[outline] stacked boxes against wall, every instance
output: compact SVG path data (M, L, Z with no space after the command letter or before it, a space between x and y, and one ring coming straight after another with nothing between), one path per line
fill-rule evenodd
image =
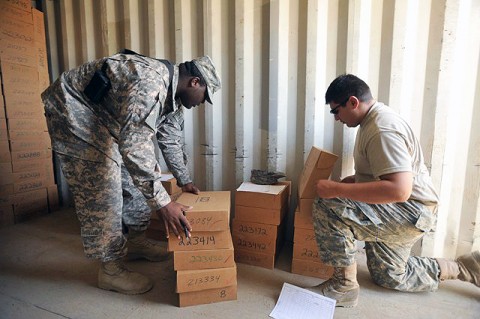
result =
M149 238L161 241L166 241L166 235L164 222L159 217L155 212L153 212L151 218L149 226L145 235ZM177 185L177 181L171 173L162 173L161 181L163 186L169 195L172 201L176 201L176 199L182 194L182 189Z
M181 234L180 239L171 233L168 240L168 249L174 253L174 269L176 273L176 291L179 296L179 306L182 307L237 299L237 271L234 256L234 252L230 230L230 191L219 191L217 192L202 192L198 195L183 192L178 198L176 202L193 207L185 213L192 228L190 240L186 238L185 234Z
M235 250L235 257L237 262L253 265L269 269L273 269L275 265L275 260L282 245L285 225L284 221L288 209L291 187L291 182L280 182L276 185L257 185L250 182L245 182L236 190L235 205L235 217L232 223L232 234Z
M321 179L329 179L334 165L337 159L337 156L312 146L300 178L298 193L299 197L297 209L295 213L294 224L294 237L292 267L292 273L327 279L333 274L333 268L322 263L319 257L319 252L315 236L312 217L313 203L316 196L316 182Z
M17 0L13 1L5 0L0 2L0 62L2 89L0 119L0 166L2 178L0 184L0 202L2 214L0 226L22 221L31 216L48 212L49 206L53 209L58 206L58 194L54 179L51 145L47 130L40 94L49 85L49 77L46 56L45 32L42 13L30 7L30 1Z

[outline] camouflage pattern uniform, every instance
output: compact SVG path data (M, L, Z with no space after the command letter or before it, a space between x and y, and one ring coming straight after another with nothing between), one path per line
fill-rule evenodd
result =
M147 228L151 212L167 205L171 200L161 183L161 170L155 156L154 136L164 128L163 136L168 136L169 132L176 137L182 135L174 130L182 124L162 125L181 119L181 104L171 102L178 84L179 70L175 64L170 97L167 97L170 83L168 67L159 60L137 55L117 54L108 58L99 59L63 73L58 80L42 93L46 116L53 149L59 156L61 167L74 197L76 211L81 225L81 232L87 257L100 259L104 262L117 259L125 255L125 238L122 232L122 222L139 230ZM104 62L108 65L106 71L112 86L102 101L97 104L90 101L82 92L91 79L95 71L101 69ZM177 152L183 148L179 145L166 162L184 163L184 155ZM186 169L177 176L182 183L189 180ZM178 114L174 120L171 114Z
M411 200L403 203L377 204L368 204L343 198L323 199L317 198L314 203L314 209L313 216L316 239L319 246L320 257L323 262L334 267L345 267L354 263L356 251L356 240L365 241L365 248L367 256L367 265L373 280L381 286L402 291L432 291L437 289L439 281L438 277L439 271L438 263L432 258L410 256L412 247L427 231L431 229L435 220L435 214L426 206L416 201Z

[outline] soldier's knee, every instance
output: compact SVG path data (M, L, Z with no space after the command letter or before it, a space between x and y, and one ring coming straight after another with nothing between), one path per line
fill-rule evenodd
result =
M383 270L375 270L369 269L372 278L375 283L380 286L388 289L401 290L403 290L399 288L402 287L402 282L400 276L391 274L390 272Z

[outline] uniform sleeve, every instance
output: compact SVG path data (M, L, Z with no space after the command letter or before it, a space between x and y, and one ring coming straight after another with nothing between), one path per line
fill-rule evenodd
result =
M183 108L179 107L175 112L166 117L166 119L162 122L158 128L157 135L158 146L162 152L163 156L168 167L175 177L179 185L182 186L192 182L187 165L187 156L184 150L183 125L184 120L183 113Z
M408 142L401 133L393 131L383 131L374 135L367 144L367 150L366 152L372 173L374 177L378 178L383 175L401 172L412 172L412 158L409 152Z
M155 123L163 107L162 102L166 97L168 78L168 72L166 76L166 80L157 73L146 69L134 69L130 66L127 80L128 86L119 94L125 96L120 117L122 125L118 139L119 151L126 168L130 174L134 183L146 198L147 202L151 209L156 210L167 205L171 200L161 183L161 170L155 155L155 150L153 138L155 133Z

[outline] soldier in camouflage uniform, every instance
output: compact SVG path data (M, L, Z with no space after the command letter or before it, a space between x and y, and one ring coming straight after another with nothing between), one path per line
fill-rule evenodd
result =
M155 135L167 163L185 191L198 192L188 175L181 146L183 107L189 109L206 101L211 102L211 97L221 86L220 79L210 58L205 56L175 66L168 62L139 55L121 53L84 64L75 69L63 73L58 80L42 93L46 116L53 149L57 153L61 168L74 198L76 212L81 225L81 233L87 257L102 260L98 276L98 287L127 294L136 294L148 291L153 287L153 282L147 277L126 268L122 260L127 253L152 260L163 260L168 256L166 250L146 240L144 232L149 223L151 211L155 211L164 221L167 233L171 230L177 237L183 230L183 225L192 228L183 213L188 207L172 201L160 182L161 172L155 154ZM99 98L85 92L95 83L94 90L103 86L94 81L99 73L101 78L109 83L105 91L98 90L93 93L103 92ZM128 244L122 230L122 223L128 227Z
M314 228L321 259L325 263L334 267L334 274L330 279L311 289L337 301L337 306L352 307L358 303L359 286L356 277L356 240L365 241L368 270L376 284L387 288L411 292L437 290L440 280L451 279L460 279L480 286L480 252L476 251L453 260L448 259L410 256L412 245L434 226L438 199L425 164L420 145L408 124L385 105L374 100L367 84L354 75L341 75L330 84L325 97L335 118L349 127L359 127L354 147L355 175L345 178L340 182L319 179L316 186L318 196L313 205Z

